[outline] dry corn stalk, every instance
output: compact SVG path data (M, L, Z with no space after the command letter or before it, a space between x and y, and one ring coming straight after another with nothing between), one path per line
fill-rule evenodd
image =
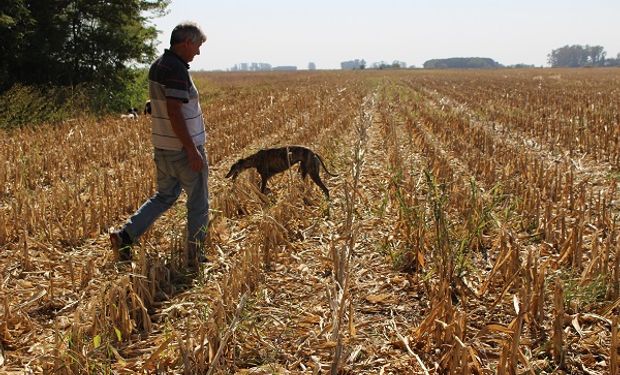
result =
M611 332L610 355L610 374L618 374L620 370L620 367L618 351L620 348L620 340L618 336L618 331L619 317L615 316L612 322Z
M556 278L554 297L555 316L554 316L552 337L553 345L553 357L555 364L561 368L565 367L564 366L563 330L564 316L564 298L562 285L560 280Z
M344 349L342 328L344 316L347 310L352 311L352 300L350 294L352 280L350 276L351 270L351 261L357 240L358 229L355 223L359 194L359 186L365 160L368 137L368 130L373 123L372 109L374 105L374 97L365 98L358 121L355 125L356 135L356 141L353 151L353 162L351 166L351 185L345 183L345 222L341 235L344 241L343 246L337 248L332 242L331 250L334 281L332 288L327 290L330 297L330 305L332 312L332 338L336 343L333 352L330 373L334 375L339 374L341 363L341 357ZM352 325L353 316L349 315L349 326Z

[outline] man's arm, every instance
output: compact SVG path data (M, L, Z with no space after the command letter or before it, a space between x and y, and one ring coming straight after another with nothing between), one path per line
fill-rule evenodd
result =
M205 161L203 160L202 156L194 144L192 139L188 131L181 109L183 102L177 99L167 98L166 101L168 115L174 132L181 142L188 156L188 158L191 169L197 172L201 170L204 166Z

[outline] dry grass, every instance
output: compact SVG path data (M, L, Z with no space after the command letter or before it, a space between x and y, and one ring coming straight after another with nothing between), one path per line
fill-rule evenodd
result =
M206 74L196 76L207 118L211 198L209 263L194 274L184 269L184 206L181 201L144 236L132 264L114 264L105 234L152 193L154 176L147 118L130 124L113 119L85 119L2 135L0 174L0 372L9 373L328 373L389 373L496 374L537 373L604 374L618 372L618 315L620 311L620 272L618 187L620 170L620 74L612 69L467 72L315 72L288 74ZM318 151L339 176L325 180L333 199L328 203L313 183L301 181L295 171L273 177L267 197L257 190L257 176L247 171L233 184L223 178L232 162L263 147L301 143Z

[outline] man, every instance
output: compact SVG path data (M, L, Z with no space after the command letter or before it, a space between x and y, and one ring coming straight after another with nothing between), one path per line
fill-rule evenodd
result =
M200 47L206 40L206 36L196 23L186 22L175 27L170 37L170 48L151 65L149 72L149 92L152 114L152 141L154 148L154 158L157 169L157 192L132 215L121 229L110 233L111 244L119 260L131 260L131 247L159 216L169 209L178 198L183 188L187 194L188 261L190 266L195 266L197 261L205 261L204 249L208 220L208 167L204 146L206 139L203 117L199 103L197 90L188 72L190 62L200 53Z

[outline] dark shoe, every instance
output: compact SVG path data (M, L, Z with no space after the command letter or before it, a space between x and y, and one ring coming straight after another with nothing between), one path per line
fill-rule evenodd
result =
M114 231L110 233L110 243L117 260L120 261L130 261L132 258L131 247L132 243L127 233L122 230L118 231Z
M204 253L204 251L202 248L190 245L187 250L187 263L190 268L194 268L204 263L208 262L208 260Z
M197 257L196 257L198 262L201 263L206 263L209 261L203 252L199 252L201 253L198 253Z

